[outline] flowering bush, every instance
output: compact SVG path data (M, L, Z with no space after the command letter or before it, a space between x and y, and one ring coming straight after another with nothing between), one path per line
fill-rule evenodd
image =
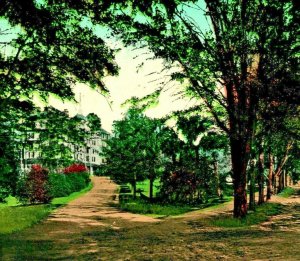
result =
M19 180L17 191L17 195L18 199L22 202L37 203L49 203L51 199L49 192L48 175L48 170L39 165L33 165L31 170L26 176Z
M63 172L66 174L73 173L78 173L87 172L87 168L82 164L77 164L75 163L70 166L66 168L65 168Z

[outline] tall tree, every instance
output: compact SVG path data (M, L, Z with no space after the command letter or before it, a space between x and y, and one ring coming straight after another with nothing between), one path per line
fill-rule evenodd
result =
M123 120L114 122L113 136L107 141L107 145L104 149L103 154L107 159L106 169L108 174L113 176L118 182L129 182L132 184L134 191L134 196L136 193L136 182L148 178L150 181L150 197L152 200L153 194L153 184L155 179L160 172L162 165L160 132L161 126L159 121L148 118L137 108L130 108L126 114Z
M206 105L218 125L228 134L230 141L232 169L232 176L234 184L234 217L244 217L247 213L246 181L246 171L250 153L250 144L253 137L253 127L259 108L259 103L264 101L270 103L283 95L291 97L291 93L295 93L297 85L291 85L291 75L296 75L299 60L296 55L298 47L296 36L300 29L296 26L299 13L295 1L253 1L229 1L221 0L193 1L128 1L130 8L123 2L116 5L118 9L123 9L111 25L122 38L127 45L134 44L141 46L146 46L158 57L164 58L169 65L180 65L180 71L173 74L173 79L179 79L182 83L186 79L189 83L187 88ZM209 27L206 31L201 26L200 16L207 18Z
M17 160L12 160L10 146L17 143L11 129L16 123L25 125L24 117L19 112L23 110L29 114L32 101L35 95L46 102L51 94L62 99L73 99L72 85L77 82L85 83L91 87L103 92L108 92L102 80L105 75L117 75L118 68L114 61L114 51L107 46L91 21L95 4L85 0L71 1L45 1L27 0L23 1L13 0L5 0L0 2L0 65L0 84L1 88L0 101L1 136L3 137L9 134L9 138L1 139L0 158L4 169L9 170L10 176L17 176L16 164ZM105 21L99 21L102 16L98 15L98 26L104 25ZM1 181L5 172L0 172Z

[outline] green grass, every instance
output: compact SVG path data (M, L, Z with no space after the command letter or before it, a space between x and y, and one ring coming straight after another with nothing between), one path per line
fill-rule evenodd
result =
M277 195L284 198L287 198L291 196L296 193L296 190L290 187L285 187L287 188L283 188L285 189Z
M18 231L22 230L33 225L37 223L46 217L56 208L62 205L64 205L88 192L92 187L92 182L87 187L80 191L79 192L75 192L66 197L56 198L52 200L51 204L41 205L43 204L26 206L17 205L16 199L10 196L6 204L1 204L0 211L0 234L7 234Z
M279 214L282 208L282 205L275 203L265 203L264 205L258 206L254 212L250 212L245 218L235 218L227 216L219 216L211 219L207 221L209 225L211 225L221 227L245 227L258 224L266 221L270 218L268 217Z
M37 223L44 218L50 214L54 207L48 204L49 205L40 205L24 206L20 206L4 207L0 209L0 234L6 234L21 230L32 225Z
M148 179L144 181L137 182L137 186L136 184L137 189L139 189L143 190L143 194L147 196L149 196L150 181ZM154 182L153 187L153 195L155 196L158 191L159 193L160 179L156 179ZM132 191L133 191L133 190L130 184L128 183L127 185L131 187Z
M127 211L134 213L144 214L148 214L160 216L168 216L179 215L185 213L189 211L195 210L196 209L190 206L172 205L166 205L146 202L140 199L135 199L137 200L131 200L124 202L120 202L119 206L122 210Z

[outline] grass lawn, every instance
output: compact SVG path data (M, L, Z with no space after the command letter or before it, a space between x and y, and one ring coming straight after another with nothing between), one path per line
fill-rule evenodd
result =
M217 207L220 203L215 200L211 200L207 203L194 206L187 205L181 204L176 205L172 204L150 203L144 200L139 198L135 199L130 199L125 201L121 201L119 205L120 209L130 212L135 213L149 215L158 217L173 216L196 210L202 209L210 207ZM228 197L221 203L230 201L233 197Z
M150 181L148 179L144 181L137 182L137 186L136 184L137 189L141 189L142 190L144 195L149 196ZM153 194L155 198L157 192L159 192L160 180L161 179L157 179L154 181L153 188ZM130 186L132 191L133 191L133 190L130 184L128 183L126 184L129 186Z
M54 209L71 201L79 197L84 194L92 188L91 182L88 187L78 192L75 192L66 197L56 198L52 200L51 204L41 204L25 206L19 205L18 204L16 199L12 197L8 197L8 202L5 204L0 204L0 234L8 234L13 232L18 231L31 226L37 223L41 220L49 215Z
M265 204L258 206L257 206L255 211L249 211L248 215L244 218L240 218L238 219L231 216L218 216L211 219L207 220L208 224L210 225L227 228L234 227L246 227L264 222L268 220L270 216L272 216L280 214L282 209L282 205L281 204L273 203L265 203Z
M146 202L143 200L139 199L133 200L134 199L122 202L121 201L119 206L122 210L132 212L132 213L147 214L158 216L168 216L177 215L185 213L189 211L196 210L193 207L185 205L165 205L153 203Z

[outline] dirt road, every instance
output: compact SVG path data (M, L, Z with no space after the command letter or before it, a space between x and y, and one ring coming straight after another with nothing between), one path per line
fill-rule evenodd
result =
M93 178L94 186L92 190L80 198L73 201L68 205L58 209L48 217L45 221L19 233L8 236L1 243L0 260L114 260L249 260L299 260L300 254L300 225L299 218L300 206L297 202L299 198L293 199L293 203L288 200L282 210L281 218L275 217L268 223L258 226L239 228L224 228L208 226L205 220L211 216L230 212L231 206L227 203L217 209L211 209L192 212L176 218L156 219L140 215L123 212L112 206L116 193L116 185L107 178L101 177Z

